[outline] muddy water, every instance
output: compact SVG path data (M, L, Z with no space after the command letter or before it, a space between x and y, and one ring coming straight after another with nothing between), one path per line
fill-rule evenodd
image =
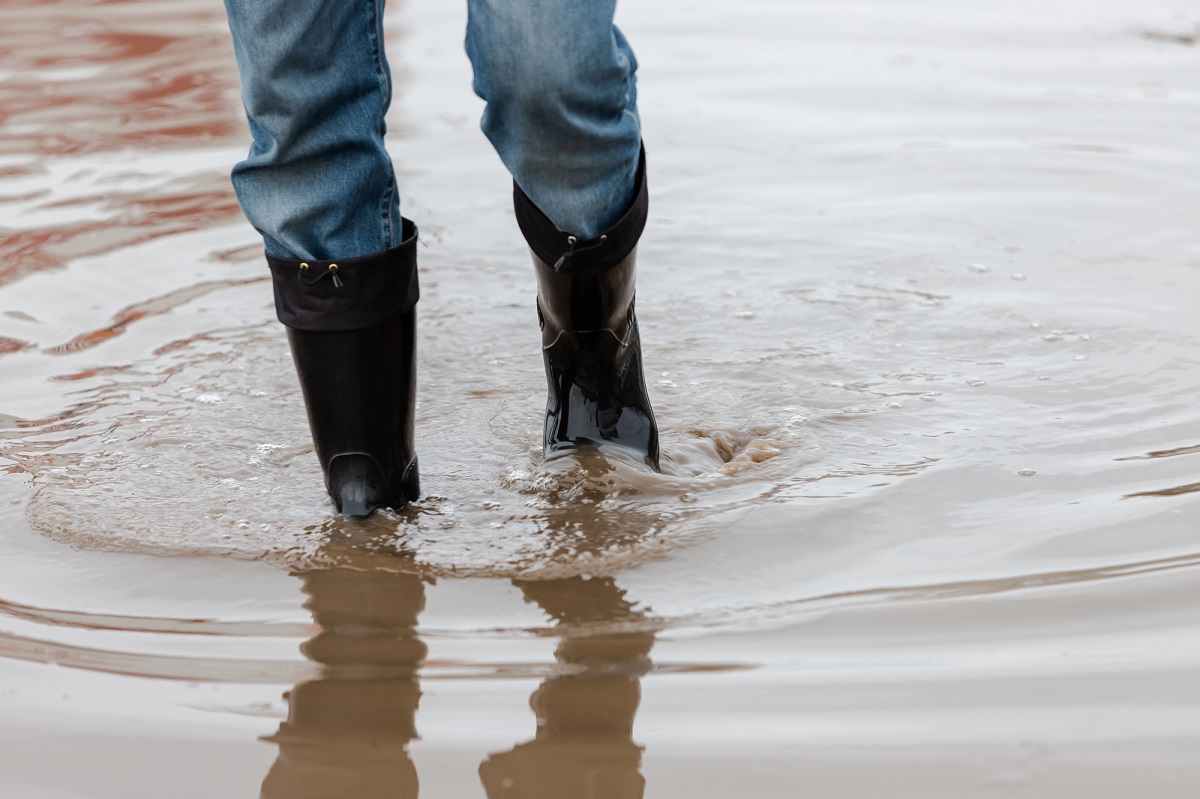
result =
M638 48L655 215L641 247L640 310L653 398L663 427L664 475L649 476L616 461L539 468L541 378L528 262L508 206L508 178L478 132L457 4L413 0L388 12L399 95L390 120L405 212L423 225L419 439L425 497L409 510L361 524L331 520L254 235L240 219L225 174L246 147L220 4L193 0L4 2L0 12L0 774L11 797L531 797L906 796L1193 796L1200 787L1199 383L1200 287L1200 9L1182 2L1024 0L978 8L941 2L626 2L620 20Z

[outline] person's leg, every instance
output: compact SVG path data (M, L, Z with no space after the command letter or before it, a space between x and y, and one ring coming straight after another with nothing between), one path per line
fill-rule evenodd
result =
M384 147L385 115L391 100L391 82L382 35L383 0L225 0L253 142L247 159L234 168L233 181L243 212L264 237L268 253L279 257L344 259L386 250L400 243L401 227L398 195L392 165Z
M400 217L394 172L382 140L392 87L382 39L383 0L225 0L253 139L249 157L234 168L233 182L245 215L263 236L273 280L277 315L286 328L326 486L339 512L362 517L381 507L398 508L418 496L418 479L413 437L415 394L415 304L417 300L416 226Z
M474 90L487 104L481 126L519 187L562 230L585 240L596 236L614 224L632 201L642 135L636 104L636 60L627 40L613 24L616 0L470 0L466 47L474 68Z
M487 102L482 127L515 179L514 202L518 222L533 254L538 281L538 307L548 388L543 450L547 459L594 449L628 452L656 471L659 467L658 431L644 382L639 332L633 306L636 246L647 220L648 202L635 83L636 62L627 42L613 24L614 0L469 0L467 49L474 67L476 92Z

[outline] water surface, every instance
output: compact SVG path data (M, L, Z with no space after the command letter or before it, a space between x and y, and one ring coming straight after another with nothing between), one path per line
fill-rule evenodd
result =
M426 496L410 509L362 524L331 519L255 236L240 218L226 176L246 143L220 4L192 0L4 0L0 12L0 767L12 796L508 797L929 796L1193 796L1200 787L1199 414L1194 400L1200 367L1200 149L1200 12L1184 3L1053 0L967 8L947 1L624 3L619 21L638 49L654 214L640 251L639 306L651 392L664 434L662 476L606 461L539 467L542 394L531 269L509 208L509 180L481 134L461 39L464 9L431 0L392 4L388 27L399 92L389 121L405 211L423 227L418 438Z

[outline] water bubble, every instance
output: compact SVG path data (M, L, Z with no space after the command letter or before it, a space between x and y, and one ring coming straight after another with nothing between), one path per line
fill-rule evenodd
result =
M991 268L989 266L979 263L973 263L968 265L968 268L972 271L978 273L987 273L991 271Z
M1013 273L1010 278L1015 281L1022 281L1026 280L1026 275L1022 273Z
M685 493L679 497L680 501L686 503L692 503L696 502L698 498L694 494L689 492L690 493Z
M268 392L261 390L255 390L249 391L249 396L258 398L268 396Z
M1016 473L1021 476L1032 476L1037 474L1036 470L1027 468L1025 468L1017 471Z
M1088 356L1084 355L1078 355L1074 356L1074 361L1084 361L1088 360Z
M986 385L986 381L980 378L969 378L965 381L967 385L976 387Z
M1054 342L1062 340L1062 335L1055 333L1049 333L1042 336L1042 340L1049 342Z
M220 404L223 400L221 396L216 394L203 394L195 397L196 402L204 404Z
M1080 341L1091 341L1093 337L1089 334L1082 334L1078 337Z
M898 402L891 402L887 403L887 408L899 409L904 407L902 403Z
M937 400L937 398L941 396L941 392L934 391L932 392L927 392L920 395L920 400L928 402L933 402Z
M756 317L756 313L753 311L742 311L736 313L735 317L739 319L752 319Z
M1052 380L1052 377L1047 375L1037 376L1037 380L1042 381L1047 381Z
M1039 329L1042 327L1042 323L1035 321L1031 321L1028 326L1033 329Z

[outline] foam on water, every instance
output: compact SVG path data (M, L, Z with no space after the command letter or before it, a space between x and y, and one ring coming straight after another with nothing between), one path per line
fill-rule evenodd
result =
M125 371L90 392L76 418L70 443L54 447L53 465L34 474L35 492L26 510L33 527L72 546L172 555L220 555L271 560L294 569L327 563L342 543L412 552L431 572L476 575L608 573L681 545L708 528L701 518L744 501L737 473L769 458L798 437L787 424L775 429L688 431L665 475L652 475L616 459L567 460L540 467L534 449L535 406L521 414L525 429L511 430L469 413L470 398L444 396L422 400L421 424L436 410L433 428L454 438L421 435L428 495L403 513L383 513L368 522L332 519L285 344L274 327L254 327L208 334L199 341L176 348L142 368ZM707 498L712 491L734 495L733 500ZM438 448L454 451L449 460Z
M656 476L618 460L561 461L540 466L541 376L536 352L522 305L477 317L455 310L468 302L458 285L494 290L499 306L518 292L503 269L486 270L473 281L428 281L417 424L425 497L400 514L382 513L366 523L332 518L283 335L273 322L191 331L132 363L75 376L69 436L61 436L62 419L20 423L24 444L41 452L22 461L36 488L25 512L32 526L55 540L82 548L168 555L213 555L266 560L297 570L329 565L356 548L402 555L430 575L554 578L578 574L610 575L701 543L750 514L782 505L802 514L853 514L874 496L895 494L904 482L931 471L953 482L966 452L976 464L996 455L1000 474L1030 476L1034 464L1003 454L1004 432L1019 418L1028 440L1050 439L1059 421L1020 410L1032 400L1055 407L1089 371L1075 359L1083 352L1106 352L1080 325L1110 341L1120 337L1121 313L1094 306L1086 319L1057 309L1055 295L1025 286L1018 294L979 269L918 262L898 266L902 276L825 283L783 276L756 287L729 288L702 314L693 314L691 297L650 295L643 311L653 394L663 426L664 473ZM756 568L680 612L692 618L706 606L719 615L812 597L747 589ZM266 317L261 282L233 281L189 297L187 320L205 324L219 307L255 307ZM762 562L798 569L813 556L812 542L799 537ZM921 525L898 524L889 547L910 546L927 535ZM1054 342L1026 322L1032 317L1054 319ZM974 523L982 547L991 533L986 511ZM853 569L843 569L844 589L855 590ZM846 554L857 549L852 535L842 543Z

